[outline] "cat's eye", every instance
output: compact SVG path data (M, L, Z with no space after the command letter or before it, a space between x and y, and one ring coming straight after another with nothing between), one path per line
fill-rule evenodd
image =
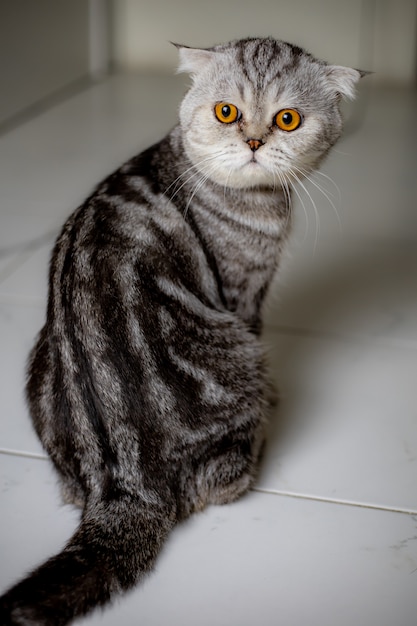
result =
M296 130L302 123L302 119L300 114L294 109L283 109L275 116L274 121L277 126L282 130L289 132Z
M220 102L215 107L215 114L218 120L223 123L229 124L234 122L238 120L240 116L240 112L236 106L230 103Z

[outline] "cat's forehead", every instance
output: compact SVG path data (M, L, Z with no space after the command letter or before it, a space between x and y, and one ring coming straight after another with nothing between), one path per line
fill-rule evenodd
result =
M264 101L269 96L278 101L280 95L288 95L289 101L299 102L309 108L321 107L328 111L329 106L337 107L341 97L351 99L355 98L355 85L364 73L358 70L337 65L331 65L315 58L300 47L271 38L263 39L244 39L206 49L192 48L179 45L180 61L178 71L191 73L193 79L193 83L185 100L184 110L192 104L196 105L203 100L219 96L222 89L227 96L228 90L243 95L248 91L257 96L259 102Z
M250 101L265 99L276 100L282 97L299 97L307 88L311 97L315 82L320 82L320 64L310 55L297 46L278 41L268 40L243 40L224 48L220 47L216 49L216 69L212 86L227 95L228 92L238 94L243 101Z
M303 61L310 57L302 49L287 43L269 39L264 40L245 40L238 42L231 48L235 61L235 68L245 76L247 80L260 89L264 89L270 84L275 82L285 75L292 75L298 71Z

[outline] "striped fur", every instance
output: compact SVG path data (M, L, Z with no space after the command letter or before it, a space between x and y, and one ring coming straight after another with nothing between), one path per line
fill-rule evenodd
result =
M181 67L192 74L194 81L181 106L180 123L164 140L135 157L103 181L66 223L56 243L50 266L50 292L46 323L31 354L26 392L35 428L60 477L65 500L82 507L81 524L65 548L4 595L0 602L1 624L61 626L110 600L113 594L135 585L151 568L167 534L176 523L209 504L233 502L253 485L263 444L268 405L268 383L260 338L262 306L291 225L289 203L292 171L306 171L317 165L340 134L339 94L350 89L354 71L331 68L294 46L272 40L250 39L204 51L180 47ZM303 111L303 124L298 133L283 133L272 125L273 114L286 105ZM223 125L213 116L214 105L222 99L237 105L244 114L237 124ZM255 156L246 141L253 133L263 142Z

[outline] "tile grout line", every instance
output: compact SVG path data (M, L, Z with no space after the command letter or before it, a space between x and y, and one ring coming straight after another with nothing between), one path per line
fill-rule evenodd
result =
M266 489L259 487L254 487L252 491L269 495L273 495L320 502L367 509L384 511L385 512L398 513L410 515L417 515L417 509L412 509L372 504L340 499L327 498L322 496L317 496L293 492L282 491L280 490Z
M340 499L336 499L291 492L256 487L251 489L252 492L291 498L331 504L376 510L387 512L411 515L417 515L417 510L364 503ZM0 455L4 455L45 461L49 460L48 456L40 453L33 453L15 450L0 448Z
M18 457L29 458L33 459L46 461L48 460L48 456L44 454L40 453L35 453L16 450L10 449L6 449L0 448L0 455L14 456Z
M52 93L40 98L33 103L25 107L15 114L8 117L0 123L0 138L43 115L52 109L63 104L100 83L110 76L110 72L101 79L95 79L89 74L81 76L80 78L74 80L60 88L56 89Z
M34 252L45 246L50 244L52 245L59 233L59 229L61 224L57 224L53 229L49 229L42 234L25 241L19 242L9 246L0 246L0 258L17 257L21 254L25 253Z
M34 253L34 250L25 250L16 253L6 264L0 271L0 284L23 266Z
M52 230L49 230L45 233L31 240L8 247L0 247L0 260L5 257L6 261L5 266L0 271L0 288L2 283L13 275L17 271L37 252L46 245L52 247L54 241L59 231L56 227Z

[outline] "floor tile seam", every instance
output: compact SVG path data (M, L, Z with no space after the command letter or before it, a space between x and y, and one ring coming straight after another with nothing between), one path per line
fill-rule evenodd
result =
M55 223L55 226L48 224L48 228L41 234L8 246L0 245L0 258L14 257L24 253L34 252L47 245L53 243L59 233L59 225Z
M17 457L22 458L29 458L34 460L38 460L47 461L49 457L45 454L14 449L4 448L0 448L0 455Z
M375 504L351 500L347 500L338 498L329 498L322 496L317 496L310 494L264 488L260 487L253 487L252 491L272 496L287 497L295 499L306 500L313 502L325 503L348 507L372 510L384 512L395 513L410 515L417 515L417 509Z
M297 327L278 325L265 324L264 330L268 332L286 336L290 335L308 338L336 341L342 343L350 343L355 342L362 347L365 343L371 346L379 346L387 348L417 350L417 339L400 339L377 335L346 333L304 328L306 327Z
M34 253L34 250L27 250L10 254L10 258L2 269L0 269L0 290L1 288L1 284L10 277L23 266Z
M402 507L385 506L362 502L316 496L308 494L254 487L251 491L267 495L285 497L316 502L356 508L372 510L384 512L405 514L410 515L417 515L417 509L410 509ZM17 450L0 448L0 455L43 461L49 461L48 456L44 454Z
M104 81L111 74L107 74L102 78L95 78L88 74L75 79L50 93L45 96L41 97L33 103L27 106L0 122L0 138L12 133L21 127L33 121L57 107L63 105L75 97L86 92L98 84Z
M0 271L0 290L2 282L8 279L17 271L37 252L46 245L52 246L55 239L59 231L57 227L52 229L48 229L46 233L27 241L7 247L3 246L0 246L0 261L2 258L6 259L6 264Z

